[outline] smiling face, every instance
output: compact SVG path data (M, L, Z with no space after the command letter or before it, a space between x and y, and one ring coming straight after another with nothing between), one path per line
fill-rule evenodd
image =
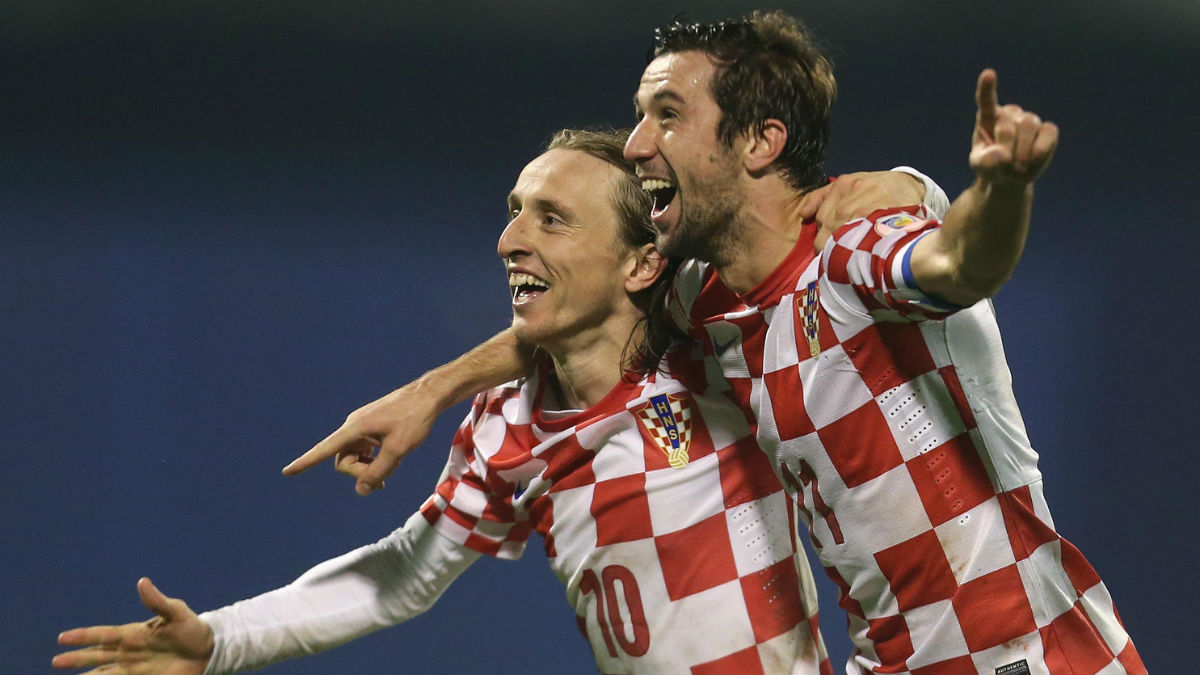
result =
M645 69L635 100L639 120L625 147L625 157L636 163L643 186L654 198L651 220L658 233L657 248L666 255L698 258L720 263L735 236L735 220L745 200L739 188L741 166L735 151L722 142L717 135L721 112L710 90L716 67L705 53L693 50L667 53L655 58Z
M631 312L638 313L627 292L626 277L636 265L637 252L619 240L620 219L612 195L624 174L616 167L578 150L553 149L530 162L521 173L508 199L510 221L498 241L498 252L505 262L512 297L513 327L520 340L542 346L553 354L576 344L587 344ZM629 334L626 326L621 340Z

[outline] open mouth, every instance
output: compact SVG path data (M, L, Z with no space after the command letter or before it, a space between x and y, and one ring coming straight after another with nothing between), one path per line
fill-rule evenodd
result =
M548 283L530 274L524 273L510 273L508 278L513 305L523 305L533 301L540 297L549 287Z
M676 196L677 190L676 186L669 181L661 179L642 179L642 190L650 194L653 201L651 216L652 220L658 218L664 214Z

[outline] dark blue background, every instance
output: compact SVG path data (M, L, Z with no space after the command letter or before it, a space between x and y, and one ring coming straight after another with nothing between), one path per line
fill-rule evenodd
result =
M285 584L316 562L383 536L414 511L432 488L463 407L446 416L381 494L363 500L328 465L288 480L278 469L339 425L345 414L484 339L508 321L507 292L494 251L511 182L553 130L564 125L627 124L650 30L684 8L707 19L751 9L746 3L470 3L112 2L8 0L0 8L0 530L4 550L0 594L0 672L47 672L62 628L144 618L133 584L143 574L200 611ZM1196 423L1195 211L1189 199L1195 187L1200 10L1191 2L876 2L782 4L811 22L836 61L841 89L829 165L831 173L912 164L935 176L952 196L966 186L975 76L986 65L999 69L1001 100L1017 102L1061 124L1063 143L1039 189L1033 230L1017 276L996 299L1017 389L1059 528L1085 552L1107 582L1150 670L1177 672L1188 667L1196 592ZM270 672L588 672L595 666L538 544L518 564L481 560L426 616L323 655L274 667ZM836 665L845 659L844 618L827 592L824 628Z

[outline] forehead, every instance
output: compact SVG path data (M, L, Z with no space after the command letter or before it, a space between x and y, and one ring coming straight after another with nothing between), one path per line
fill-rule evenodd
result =
M526 165L519 176L512 193L514 197L529 199L535 198L560 202L584 202L607 199L612 179L620 170L606 162L581 151L561 149L553 149L539 156Z
M687 101L697 98L711 98L711 89L710 84L716 68L708 55L701 51L689 50L689 51L665 53L657 57L649 63L643 73L637 95L637 103L644 106L656 97L673 96Z

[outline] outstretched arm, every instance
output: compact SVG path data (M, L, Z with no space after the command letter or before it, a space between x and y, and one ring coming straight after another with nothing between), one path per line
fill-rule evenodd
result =
M431 370L413 382L351 413L341 427L283 469L284 475L295 475L324 460L336 457L339 470L357 477L356 490L362 496L381 488L406 454L426 439L436 418L449 407L481 391L515 379L526 373L532 360L532 350L519 343L511 330L505 330L452 362Z
M286 586L199 616L214 630L215 646L208 672L212 675L262 668L272 663L320 652L415 617L433 606L450 584L482 554L454 542L436 531L419 512L411 516L404 526L378 542L320 563Z
M154 673L164 675L199 675L205 671L214 648L213 631L182 600L168 598L158 590L148 578L138 580L137 589L143 604L158 616L147 621L116 626L98 626L68 630L59 635L59 645L85 648L60 654L53 658L52 666L56 668L96 668L92 671L115 675L126 673Z
M419 512L386 538L316 565L289 585L198 616L180 600L166 598L144 577L137 588L146 606L159 616L143 623L73 629L60 635L60 644L87 648L55 656L51 664L57 668L97 667L85 675L188 675L229 673L265 667L269 664L319 652L414 617L431 607L452 582L482 555L439 534Z
M1000 105L997 96L997 75L992 69L985 69L978 78L976 96L978 109L969 162L976 175L975 183L954 201L941 228L925 236L914 246L910 262L913 278L922 291L961 306L967 306L992 295L1010 278L1021 255L1028 231L1033 194L1033 184L1048 165L1057 146L1059 135L1057 126L1014 104Z

